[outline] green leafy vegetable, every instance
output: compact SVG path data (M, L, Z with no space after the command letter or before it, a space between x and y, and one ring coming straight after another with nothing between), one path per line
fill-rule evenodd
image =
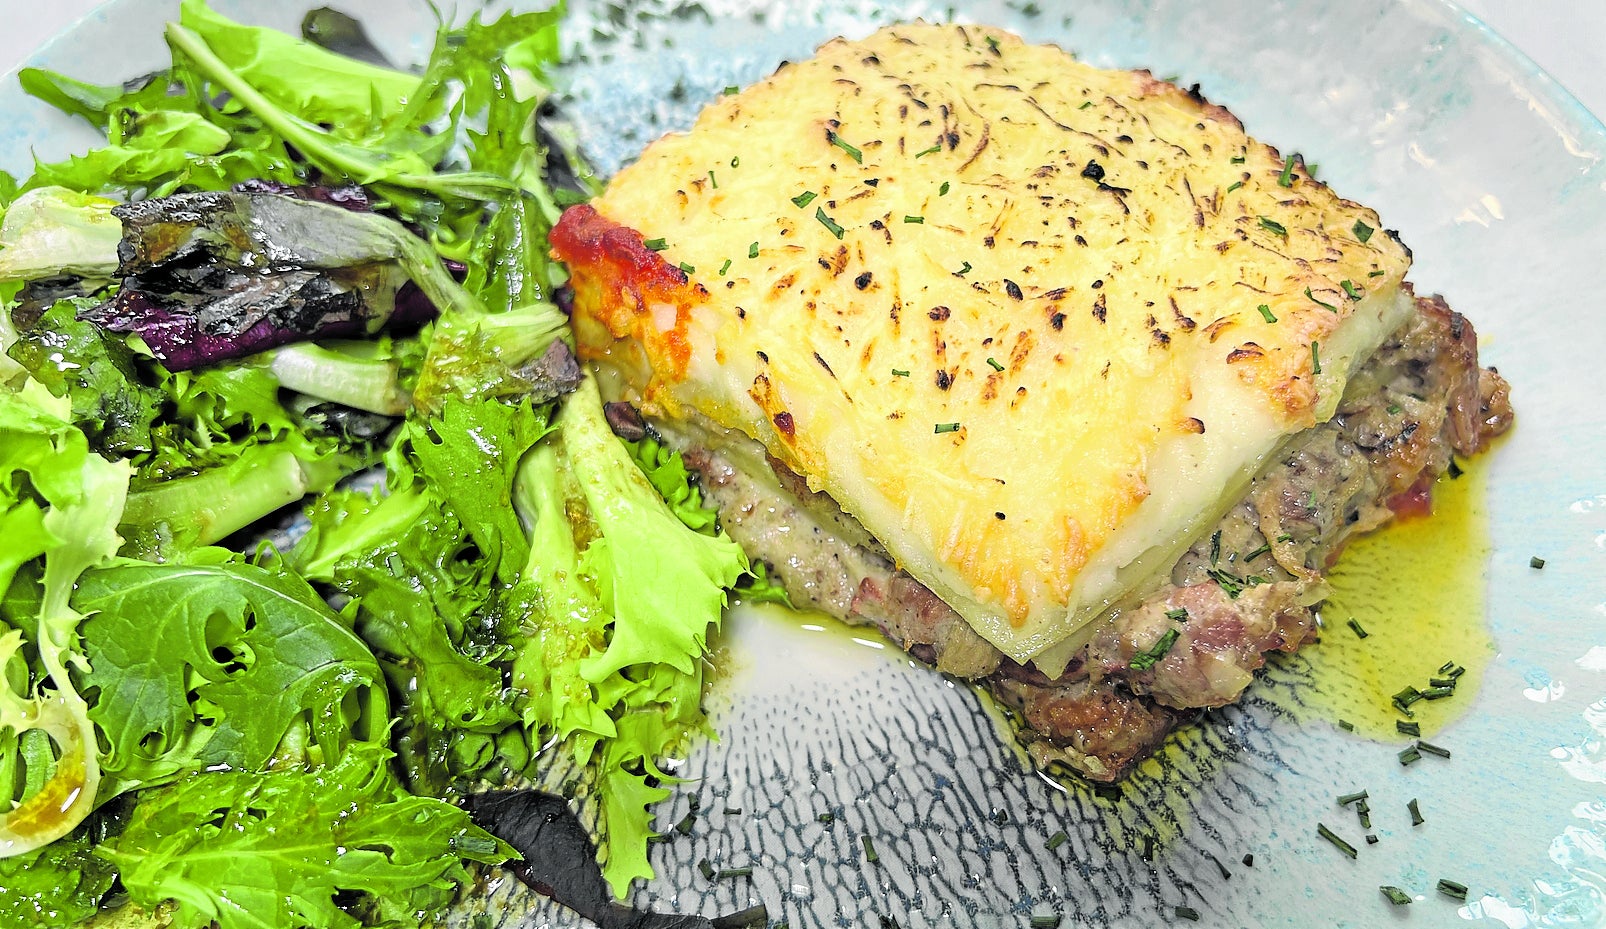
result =
M83 617L68 602L82 572L112 557L121 543L115 529L123 507L131 469L93 454L84 435L66 420L70 408L33 380L25 380L18 389L0 388L0 505L0 527L5 544L0 560L0 592L14 584L19 567L43 555L36 615L12 617L21 627L0 630L0 734L6 733L7 765L27 769L31 778L19 803L0 816L0 858L28 852L68 835L94 809L100 777L96 732L68 668L84 671L77 630ZM14 675L10 670L28 642L37 656L38 683L29 687L30 674ZM55 745L44 752L43 736Z
M214 563L168 565L128 562L85 573L73 603L92 617L81 628L91 669L83 680L99 694L89 713L111 744L102 766L128 786L158 782L178 772L218 765L257 771L269 762L294 724L306 716L317 758L335 761L355 736L382 730L388 714L379 669L368 649L311 588L291 573L223 559Z
M353 139L363 138L375 123L382 125L401 116L420 88L420 76L347 58L275 30L240 25L212 11L202 0L183 0L179 23L203 41L231 70L260 91L263 97L311 122L329 125L333 133Z
M24 193L8 206L0 230L0 281L73 276L102 281L110 280L118 265L117 246L122 236L121 224L110 212L117 202L58 187L42 187Z
M174 925L183 929L259 929L263 927L347 929L364 925L336 899L352 892L366 893L379 909L381 919L416 921L412 913L437 911L469 879L464 860L495 864L516 855L510 848L473 825L467 813L441 800L401 794L387 775L387 749L361 742L334 765L311 769L291 768L264 773L237 771L201 772L153 792L138 805L126 829L105 848L133 902L149 908L169 899L175 904Z
M15 929L52 929L81 922L93 917L112 886L116 873L110 862L95 854L93 842L81 829L78 833L26 854L0 859L0 924Z

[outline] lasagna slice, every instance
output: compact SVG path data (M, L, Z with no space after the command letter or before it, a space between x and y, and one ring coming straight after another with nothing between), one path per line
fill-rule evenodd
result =
M1415 297L1405 279L1410 254L1368 209L1340 198L1299 163L1248 137L1232 114L1146 72L1104 71L992 28L915 24L887 28L860 42L840 40L707 108L690 131L658 139L591 204L570 208L552 233L553 252L572 269L572 316L580 352L646 423L621 415L621 429L650 428L684 451L728 532L785 584L795 603L880 628L920 659L986 686L1027 720L1034 754L1100 779L1116 779L1191 711L1236 700L1269 649L1292 650L1313 636L1324 568L1351 535L1384 523L1460 454L1471 454L1509 421L1503 381L1478 367L1473 329L1439 301Z

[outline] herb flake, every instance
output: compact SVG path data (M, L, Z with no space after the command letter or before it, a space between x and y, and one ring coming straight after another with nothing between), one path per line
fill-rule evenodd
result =
M824 212L823 207L817 207L815 215L816 220L828 230L838 240L842 239L844 235L845 229Z
M1296 155L1291 154L1286 157L1282 171L1277 182L1280 187L1289 188L1293 187L1294 173L1294 168Z
M834 132L828 130L828 138L831 143L844 151L857 163L862 164L863 160L862 151L858 148L847 142Z

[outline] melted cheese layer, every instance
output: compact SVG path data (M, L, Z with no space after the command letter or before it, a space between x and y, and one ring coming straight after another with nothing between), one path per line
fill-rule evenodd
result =
M1195 534L1215 520L1286 437L1331 416L1350 373L1410 312L1401 287L1410 256L1368 210L1339 198L1298 164L1248 137L1231 114L1145 72L1103 71L996 29L914 24L887 28L861 42L830 41L811 58L707 107L691 131L658 139L589 207L574 208L554 232L554 252L572 268L581 354L619 367L649 415L705 419L751 436L862 523L900 564L1019 662L1069 640L1107 608L1164 571Z

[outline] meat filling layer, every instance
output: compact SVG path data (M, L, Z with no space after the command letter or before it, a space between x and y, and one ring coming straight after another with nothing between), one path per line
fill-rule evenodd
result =
M726 531L785 588L794 605L821 611L847 623L874 625L918 659L947 674L977 682L1017 712L1027 727L1021 736L1039 765L1062 764L1094 780L1114 781L1157 748L1169 731L1196 711L1236 701L1271 651L1292 652L1313 638L1326 589L1323 573L1350 539L1401 514L1425 512L1432 482L1451 465L1452 456L1475 454L1512 422L1507 387L1496 371L1478 368L1476 335L1468 322L1436 298L1416 298L1416 313L1359 371L1333 419L1302 434L1251 485L1246 495L1176 563L1168 579L1138 602L1117 606L1055 677L1005 658L932 592L901 570L828 495L810 491L803 479L769 458L768 469L741 466L758 455L669 430L666 440L679 447Z

